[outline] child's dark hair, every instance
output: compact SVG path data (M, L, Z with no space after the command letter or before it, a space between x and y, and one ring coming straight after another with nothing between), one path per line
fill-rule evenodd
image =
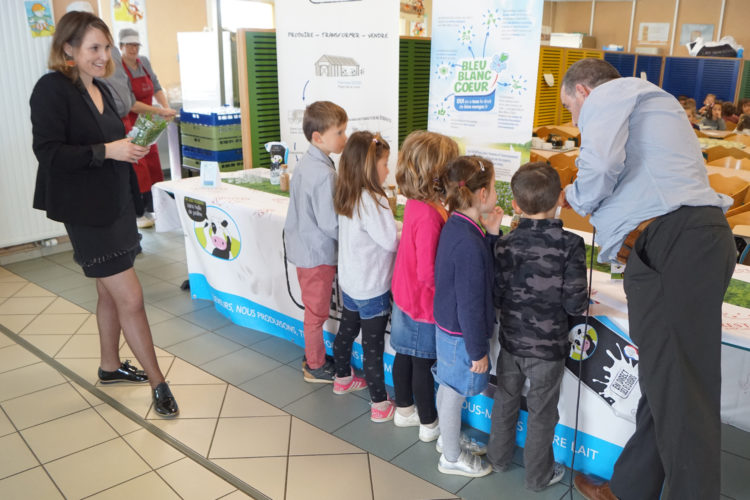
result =
M332 127L336 126L340 126L348 122L348 118L346 112L343 108L332 102L328 101L316 101L311 104L305 109L302 126L305 137L311 143L313 132L318 132L322 134Z
M511 189L515 200L520 209L527 215L534 215L549 211L557 205L561 190L560 178L556 170L546 162L535 162L522 165L511 178Z
M442 181L446 191L446 202L449 213L458 210L464 210L472 206L473 194L482 188L495 189L490 185L494 178L494 167L491 161L479 156L472 155L470 156L460 156L452 160L446 166Z
M337 214L352 218L355 206L359 210L359 203L364 189L377 201L376 195L386 196L380 182L377 170L377 161L390 153L390 146L378 133L374 134L367 131L359 131L352 134L347 141L340 158L334 197L334 207ZM388 208L388 204L383 206Z

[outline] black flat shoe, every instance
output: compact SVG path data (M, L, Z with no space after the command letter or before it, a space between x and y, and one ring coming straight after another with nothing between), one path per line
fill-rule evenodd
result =
M139 370L130 364L129 360L127 360L121 364L120 368L114 371L105 371L100 368L98 370L98 375L99 379L102 384L107 384L124 382L135 383L148 382L148 377L144 370Z
M160 415L164 417L176 417L179 413L179 409L175 399L171 392L170 388L166 382L162 382L156 386L153 391L154 410Z

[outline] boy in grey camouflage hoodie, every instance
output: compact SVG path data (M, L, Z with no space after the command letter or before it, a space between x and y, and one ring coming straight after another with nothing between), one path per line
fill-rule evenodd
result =
M568 330L568 315L583 315L588 305L584 242L582 238L563 229L561 220L555 218L556 208L562 204L563 194L558 173L545 162L523 164L511 180L514 210L524 215L517 228L497 241L495 248L494 302L499 311L501 351L496 364L497 386L494 397L491 434L488 446L488 459L496 471L504 471L509 467L515 449L516 429L521 402L521 393L525 380L529 379L530 389L527 395L528 420L524 454L526 472L525 487L537 492L561 480L566 469L554 461L553 448L554 429L559 419L557 408L564 367L564 360L569 351Z

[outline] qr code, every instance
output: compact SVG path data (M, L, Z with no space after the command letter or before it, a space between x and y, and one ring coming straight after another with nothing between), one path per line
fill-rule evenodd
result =
M628 397L634 387L638 382L638 377L626 370L620 370L611 385L612 392L624 399Z

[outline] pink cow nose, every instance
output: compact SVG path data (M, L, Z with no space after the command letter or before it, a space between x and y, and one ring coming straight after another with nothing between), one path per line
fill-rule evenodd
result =
M227 246L226 240L218 236L212 236L212 241L215 247L221 250L225 250Z

